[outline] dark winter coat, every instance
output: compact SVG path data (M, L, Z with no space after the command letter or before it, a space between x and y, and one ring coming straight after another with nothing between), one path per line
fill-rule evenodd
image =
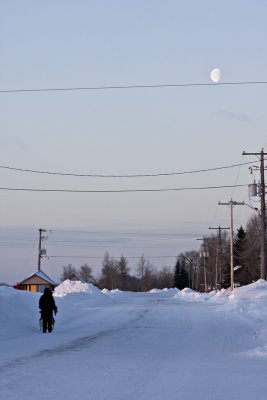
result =
M52 291L48 288L45 288L44 293L40 298L39 303L39 307L41 311L41 317L47 319L52 318L53 316L53 311L57 312L57 308L55 302L55 301L52 295Z

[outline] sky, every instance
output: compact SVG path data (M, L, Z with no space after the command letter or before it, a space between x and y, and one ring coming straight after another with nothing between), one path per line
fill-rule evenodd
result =
M81 175L145 175L196 171L257 161L257 156L243 156L242 152L259 152L267 146L266 123L267 85L219 85L148 88L34 92L3 92L8 90L58 88L211 83L210 73L213 68L221 68L221 83L266 81L267 56L266 51L266 1L170 1L45 1L0 1L0 160L1 201L0 250L1 254L0 281L15 282L36 271L37 260L36 243L39 227L54 232L54 240L50 234L46 247L53 246L53 253L68 258L44 260L44 271L58 278L63 266L69 263L77 265L87 262L97 271L101 266L101 258L107 249L113 256L176 256L179 252L198 248L197 237L209 234L209 226L229 226L229 209L218 205L218 201L227 202L231 199L249 202L247 184L259 179L258 171L251 175L247 165L227 169L179 175L117 178L84 177L42 174L8 169L3 167ZM84 193L12 191L3 188L104 191L228 186L245 185L233 188L155 192ZM247 207L235 207L235 227L244 225L253 211ZM153 260L154 266L174 265L175 257ZM71 259L71 254L98 257L98 259ZM53 240L63 241L68 239L68 246L57 246ZM89 241L87 245L77 244L81 235ZM162 240L154 240L157 235L162 235Z
M181 291L175 288L159 290L154 289L146 293L135 293L104 289L100 290L92 285L66 280L54 290L54 298L58 309L53 332L44 334L40 331L38 305L40 294L0 286L0 317L2 322L0 329L0 381L2 397L8 399L36 399L36 391L40 400L47 399L47 386L51 397L59 400L86 399L90 398L102 400L113 399L135 399L174 400L178 397L187 400L222 400L226 399L265 400L267 387L266 374L267 346L266 340L267 326L267 282L262 280L236 289L232 293L224 289L218 292L198 293L186 288Z

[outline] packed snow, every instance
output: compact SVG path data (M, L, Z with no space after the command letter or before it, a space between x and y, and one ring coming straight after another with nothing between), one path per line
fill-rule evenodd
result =
M194 400L248 399L266 400L267 386L266 374L267 360L267 281L260 280L253 284L235 289L233 293L226 290L208 293L197 293L190 289L179 290L175 289L153 290L146 293L123 292L119 290L100 290L91 284L65 281L55 289L54 296L58 309L54 332L43 334L39 329L39 314L38 303L41 294L17 290L7 287L0 287L0 316L1 320L0 337L0 376L1 398L9 400L23 399L92 400L160 400Z

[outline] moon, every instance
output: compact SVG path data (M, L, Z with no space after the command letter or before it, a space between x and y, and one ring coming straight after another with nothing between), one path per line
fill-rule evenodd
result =
M221 76L221 72L219 68L216 68L212 70L210 74L210 76L211 80L215 83L218 83L220 80Z

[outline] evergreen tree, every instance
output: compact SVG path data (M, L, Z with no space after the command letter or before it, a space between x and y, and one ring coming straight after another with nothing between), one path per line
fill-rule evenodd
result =
M242 266L245 260L246 240L246 235L245 231L241 225L240 227L237 231L237 236L234 242L234 264L237 265Z
M181 268L180 279L180 285L179 289L181 290L187 287L189 287L189 277L187 272L184 267Z
M231 266L229 262L229 261L225 263L223 274L222 280L221 287L226 289L230 287L231 281Z
M234 260L235 266L241 267L235 270L235 281L242 285L246 285L260 278L260 238L261 234L260 225L260 220L258 215L250 218L249 222L246 226L246 230L244 230L242 225L238 231L234 244Z
M179 281L181 267L180 269L180 263L178 259L175 266L174 275L174 287L179 288Z
M126 258L122 255L120 258L120 260L116 263L118 275L118 279L119 283L118 284L118 288L122 290L127 290L127 283L129 275L130 268L128 266L128 262Z
M179 259L178 259L175 266L174 277L174 286L180 290L185 289L183 288L189 287L189 277L187 272L183 265L181 266Z

